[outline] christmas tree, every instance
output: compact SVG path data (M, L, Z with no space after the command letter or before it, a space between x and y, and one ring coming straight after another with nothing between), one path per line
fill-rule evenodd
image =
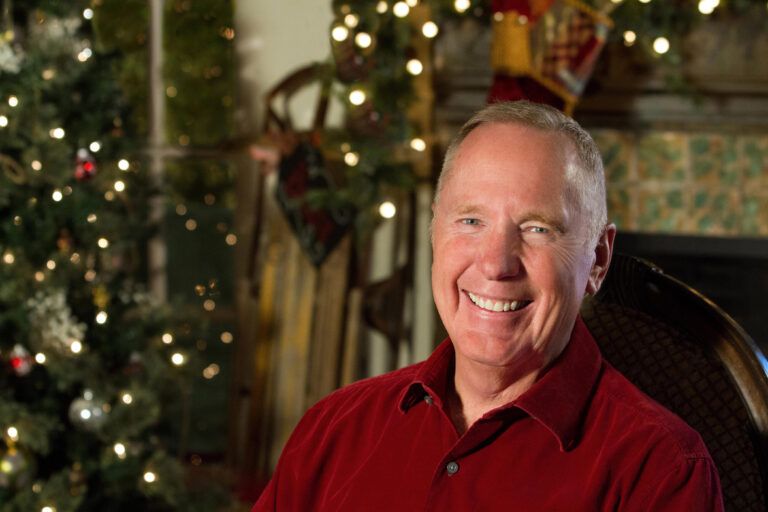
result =
M182 464L190 416L184 405L202 367L193 322L154 298L147 288L147 244L160 227L148 219L151 198L163 192L148 178L141 151L145 137L142 87L130 91L126 84L142 75L143 60L120 51L118 32L100 40L94 16L109 16L108 2L29 0L15 4L3 0L0 21L0 325L0 511L169 510L217 510L226 500L209 486L190 486L187 468ZM131 22L146 25L146 2L111 2L112 11L131 7ZM147 42L134 36L131 44L140 49ZM125 23L113 17L102 25ZM209 364L208 374L219 369Z

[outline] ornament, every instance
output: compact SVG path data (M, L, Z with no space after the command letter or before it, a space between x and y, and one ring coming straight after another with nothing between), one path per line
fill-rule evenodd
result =
M0 458L0 488L20 488L26 485L29 481L32 474L30 458L25 453L13 446L11 446Z
M110 410L109 403L95 399L91 390L85 390L82 397L76 398L71 404L69 410L69 417L72 424L87 431L97 431L104 425Z
M75 178L80 182L85 181L91 178L96 174L97 170L94 157L87 149L83 148L78 150L76 158L76 166L74 174Z
M41 291L27 301L30 324L33 328L33 336L29 339L34 351L43 352L53 351L63 355L71 356L81 352L73 349L73 345L82 348L82 342L87 327L82 323L78 323L67 303L64 289L54 289L45 293Z
M10 354L10 363L14 371L17 376L26 376L32 369L34 360L30 353L21 344L15 344Z

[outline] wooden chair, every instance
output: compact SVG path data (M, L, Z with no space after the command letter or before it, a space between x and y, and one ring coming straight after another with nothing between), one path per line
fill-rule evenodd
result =
M605 358L647 394L677 414L701 434L718 468L727 511L768 511L768 362L752 340L726 313L700 294L646 261L620 254L615 255L606 281L598 295L586 299L581 310L584 320L600 346Z

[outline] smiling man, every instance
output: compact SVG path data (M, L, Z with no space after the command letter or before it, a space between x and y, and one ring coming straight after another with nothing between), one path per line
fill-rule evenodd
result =
M576 122L549 107L523 102L493 104L476 114L461 130L447 152L434 203L432 276L434 300L449 336L425 362L343 388L317 403L302 419L283 452L275 475L253 510L342 511L376 510L651 511L722 511L718 474L697 432L640 392L605 361L578 314L583 295L598 291L610 262L616 228L607 222L602 161L593 140Z

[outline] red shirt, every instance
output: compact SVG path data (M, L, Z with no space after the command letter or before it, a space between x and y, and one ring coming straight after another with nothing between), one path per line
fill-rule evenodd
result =
M673 414L646 396L603 360L596 345L580 318L565 351L530 389L513 402L488 412L460 437L444 410L446 382L452 377L454 353L450 340L443 342L425 362L347 386L326 397L308 411L294 431L283 452L273 478L252 511L491 511L495 510L552 511L723 511L717 471L699 435Z

